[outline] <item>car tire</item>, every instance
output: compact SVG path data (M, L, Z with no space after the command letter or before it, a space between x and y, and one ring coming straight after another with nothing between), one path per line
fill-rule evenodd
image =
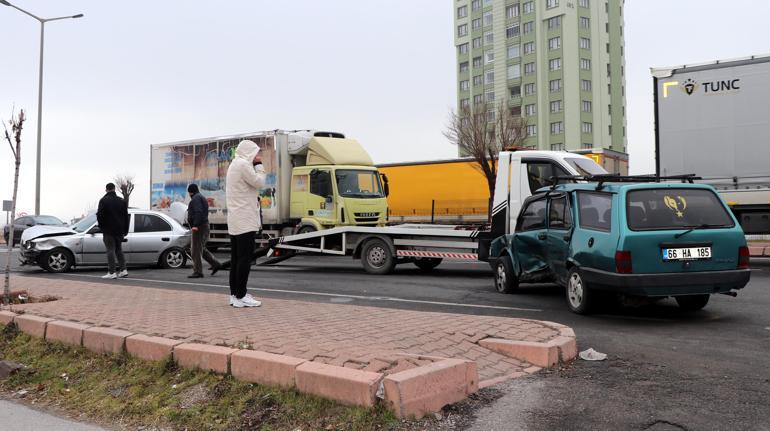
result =
M705 294L701 295L676 296L675 299L678 305L682 310L687 311L697 311L703 309L708 303L710 298L710 294Z
M74 264L74 257L69 250L62 248L58 248L45 252L39 259L40 266L45 270L52 273L64 273L70 270Z
M565 292L567 304L570 310L577 314L588 314L593 310L597 299L597 292L590 288L582 277L582 273L576 266L569 270Z
M498 293L509 294L514 293L518 288L518 279L514 272L510 257L506 255L499 257L495 266L494 277L495 288Z
M418 258L412 263L421 270L427 272L432 270L439 266L442 262L442 258Z
M369 240L363 245L361 255L361 260L363 267L367 273L378 275L383 275L391 273L396 265L396 259L387 243L383 240L379 238L374 238Z
M162 253L160 258L159 263L162 268L169 269L174 269L181 268L185 266L187 261L187 256L184 250L177 248L171 248L166 250Z

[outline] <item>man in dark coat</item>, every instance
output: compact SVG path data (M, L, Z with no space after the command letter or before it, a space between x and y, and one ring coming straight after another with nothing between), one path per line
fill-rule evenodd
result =
M203 278L201 258L205 259L211 266L216 271L221 265L214 255L206 248L206 244L209 238L208 201L200 192L197 184L190 184L187 189L191 199L187 209L188 217L188 223L192 231L192 235L191 252L193 264L193 273L187 278Z
M103 240L106 249L108 261L108 273L101 278L107 279L111 279L127 277L128 273L126 267L125 258L122 249L122 242L128 232L129 222L128 208L126 202L115 193L115 186L112 182L106 185L106 194L99 202L97 214L97 221L103 236Z

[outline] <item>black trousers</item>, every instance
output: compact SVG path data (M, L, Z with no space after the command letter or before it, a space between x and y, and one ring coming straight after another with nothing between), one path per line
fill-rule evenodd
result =
M243 234L230 236L231 250L231 265L229 275L230 294L239 299L243 298L247 292L247 284L251 266L252 255L255 245L256 232L248 232Z
M108 273L115 273L117 270L122 271L126 269L126 263L122 247L123 235L119 235L103 234L103 242L105 246L108 262ZM117 261L117 269L116 266L116 259Z

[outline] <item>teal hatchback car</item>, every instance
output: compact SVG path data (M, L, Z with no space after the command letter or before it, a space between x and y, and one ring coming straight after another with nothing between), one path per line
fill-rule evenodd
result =
M721 293L735 296L735 290L743 288L750 280L749 253L743 232L732 213L710 186L701 184L646 182L628 176L596 181L562 184L540 190L525 201L519 214L514 233L495 238L490 245L490 261L495 273L495 288L502 293L513 293L520 283L555 282L565 288L567 304L574 313L584 314L590 312L601 293L616 293L627 299L674 297L680 307L687 310L699 310L707 304L711 294Z

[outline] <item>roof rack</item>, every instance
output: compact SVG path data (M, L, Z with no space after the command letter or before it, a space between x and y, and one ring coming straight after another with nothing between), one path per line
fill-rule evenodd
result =
M692 184L696 180L701 180L702 178L694 174L690 174L669 176L660 176L652 174L646 175L629 175L607 174L585 176L581 175L565 176L556 176L550 177L552 183L551 190L554 190L559 184L559 180L583 181L590 182L598 182L596 190L601 190L605 183L612 182L631 183L654 182L670 181L679 180L683 183L688 183Z

